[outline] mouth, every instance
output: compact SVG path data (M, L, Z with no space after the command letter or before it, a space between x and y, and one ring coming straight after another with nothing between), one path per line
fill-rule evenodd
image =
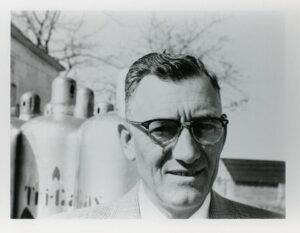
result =
M190 177L194 177L200 174L204 169L201 170L189 171L176 170L172 171L169 171L166 173L178 176Z

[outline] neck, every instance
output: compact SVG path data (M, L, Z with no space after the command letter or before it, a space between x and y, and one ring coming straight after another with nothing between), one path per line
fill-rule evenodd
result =
M167 213L168 213L167 217L171 219L187 219L191 217L201 206L200 204L199 206L198 206L187 208L182 209L178 208L172 208L174 209L169 208Z

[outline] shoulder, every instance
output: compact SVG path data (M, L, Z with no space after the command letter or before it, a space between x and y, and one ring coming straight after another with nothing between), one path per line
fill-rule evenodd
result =
M140 214L137 191L137 186L133 187L129 192L119 199L115 201L109 203L105 203L92 207L84 208L58 214L51 216L51 218L70 219L78 218L85 219L83 218L94 219L111 219L118 218L116 219L136 218L140 218Z
M251 206L227 199L221 196L215 192L213 190L212 195L212 199L211 203L210 214L212 218L254 218L259 219L284 218L284 216L277 213L276 213Z
M110 218L112 212L116 203L112 202L112 203L97 205L97 206L79 209L74 210L57 214L50 216L50 218L61 219L72 219L76 218L85 219L93 219L91 218L103 219Z

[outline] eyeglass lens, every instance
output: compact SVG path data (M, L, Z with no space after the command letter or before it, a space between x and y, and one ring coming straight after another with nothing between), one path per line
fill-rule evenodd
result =
M212 144L217 142L221 137L223 133L223 127L221 121L214 119L209 119L205 120L197 120L192 123L190 127L191 128L191 132L195 140L200 143L205 144ZM150 123L149 126L149 134L158 141L162 143L166 143L172 140L176 139L177 136L179 136L181 129L181 125L178 121L158 120Z

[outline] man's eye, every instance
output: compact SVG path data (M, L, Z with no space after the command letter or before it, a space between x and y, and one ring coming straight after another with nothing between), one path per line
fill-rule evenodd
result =
M160 132L165 130L165 127L163 126L159 127L153 128L149 131L154 132Z
M216 128L216 126L212 124L206 123L202 124L199 125L201 126L198 126L204 130L215 130Z
M164 124L158 124L161 122L153 122L153 124L149 126L149 131L151 135L157 138L164 139L168 139L168 140L176 135L178 126L172 122L164 122Z
M150 132L167 132L172 130L172 128L168 126L155 126L157 127L149 128Z

